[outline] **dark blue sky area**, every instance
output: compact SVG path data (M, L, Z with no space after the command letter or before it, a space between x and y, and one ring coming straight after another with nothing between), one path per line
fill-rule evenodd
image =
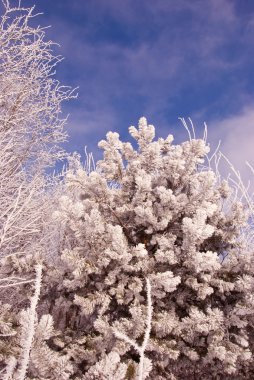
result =
M82 153L84 144L98 158L97 142L104 137L108 130L118 131L123 139L127 139L129 125L136 124L140 116L146 116L149 122L155 125L158 137L173 133L177 141L188 138L177 117L191 117L196 127L197 133L201 133L204 121L208 123L210 139L213 142L223 139L223 147L226 154L240 167L244 164L244 160L254 161L252 146L254 131L254 1L222 0L61 0L23 0L23 5L36 5L36 11L45 13L36 20L42 25L53 25L47 32L48 37L62 45L56 51L66 58L58 67L57 76L65 84L79 87L79 99L66 105L65 111L70 113L68 128L70 139L66 147L70 151L77 150Z

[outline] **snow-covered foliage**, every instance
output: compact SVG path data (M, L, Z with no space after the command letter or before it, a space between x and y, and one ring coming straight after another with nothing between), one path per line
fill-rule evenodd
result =
M59 200L60 206L54 215L65 230L64 245L58 267L45 273L45 280L48 297L51 301L50 309L57 329L63 332L53 340L55 349L67 354L73 359L73 371L77 376L99 370L99 362L103 365L106 380L105 364L114 352L114 358L127 366L125 378L137 378L139 358L137 345L141 345L147 330L151 329L145 352L148 367L147 374L151 379L163 378L212 378L229 375L238 379L251 371L253 347L253 257L240 237L244 232L248 215L242 203L233 200L224 206L230 195L230 188L224 183L219 183L214 172L204 167L204 159L209 149L203 140L193 139L178 145L172 145L172 136L154 141L154 128L141 118L138 129L130 126L130 133L139 146L136 151L130 143L122 143L117 133L108 132L106 139L98 144L104 151L104 159L98 162L97 170L87 173L77 161L75 169L69 171L66 176L66 192ZM145 279L151 282L151 302L153 310L151 326L146 325L147 312Z
M129 131L136 144L120 141L118 133L110 132L99 144L105 155L91 171L83 167L77 155L72 156L61 186L46 191L42 169L59 156L57 151L48 147L62 139L62 125L58 118L60 102L72 95L49 78L54 60L40 28L34 29L28 26L31 10L18 8L13 11L6 2L6 12L1 25L0 49L2 69L0 87L8 92L1 106L0 121L0 257L0 378L7 380L66 380L71 379L90 380L237 379L250 379L254 377L254 304L253 251L249 238L250 204L240 201L227 180L221 180L217 172L212 170L208 156L209 148L205 139L192 138L178 145L173 144L173 135L155 140L155 128L142 117L137 128L130 126ZM50 106L43 116L44 105ZM1 91L2 98L7 92Z

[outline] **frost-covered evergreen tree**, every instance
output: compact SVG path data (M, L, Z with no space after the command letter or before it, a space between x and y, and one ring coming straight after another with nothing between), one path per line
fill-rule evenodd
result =
M174 145L172 136L154 141L155 129L142 118L138 128L130 127L130 133L137 143L137 150L129 143L122 143L117 133L109 132L106 139L98 144L104 151L104 159L99 161L96 169L88 173L77 160L72 162L72 166L66 176L66 191L59 201L59 208L53 215L63 233L62 249L57 267L48 266L44 276L44 294L40 309L52 315L57 332L48 342L52 355L60 352L70 358L74 378L85 379L222 379L250 379L253 375L253 301L253 255L244 238L247 225L248 211L243 204L232 197L232 190L226 181L220 181L217 175L203 162L210 149L202 139L192 139L179 145ZM50 369L45 373L46 362L41 365L31 356L31 369L35 366L41 376L51 379ZM38 346L35 351L35 357L43 358L44 346Z

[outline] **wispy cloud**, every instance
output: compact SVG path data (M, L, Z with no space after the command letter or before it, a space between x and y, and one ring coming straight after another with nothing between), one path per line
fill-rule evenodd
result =
M254 6L244 5L243 2L225 0L193 1L185 0L171 1L157 0L157 2L128 0L124 1L115 0L84 2L76 0L70 2L38 0L38 6L45 11L44 23L53 24L50 37L61 44L60 53L66 57L59 70L58 76L62 80L75 86L79 84L79 101L65 108L73 114L70 119L69 132L74 146L88 144L95 150L95 141L103 138L106 130L111 129L117 130L125 137L129 125L137 122L138 117L145 115L158 129L158 133L166 134L166 125L178 125L177 117L186 115L194 118L199 114L199 121L208 120L215 135L232 143L226 131L225 120L235 121L233 114L241 115L250 114L250 108L244 108L244 104L250 104L254 94L253 68L254 64ZM241 132L247 131L248 127L244 125Z
M234 166L236 170L239 170L245 183L250 179L254 184L254 178L250 170L246 164L246 160L254 167L254 104L245 107L238 113L217 121L216 120L212 122L213 127L210 131L210 139L214 144L220 140L221 140L221 145L220 149L226 156Z

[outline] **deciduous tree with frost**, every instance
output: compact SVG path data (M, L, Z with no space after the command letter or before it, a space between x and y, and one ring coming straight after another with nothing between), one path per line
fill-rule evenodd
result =
M53 242L54 228L49 218L53 206L52 195L57 193L57 188L52 189L53 179L46 178L44 170L65 155L59 144L67 138L63 128L66 120L61 116L61 103L73 97L71 89L62 86L54 77L55 66L61 60L53 52L53 42L45 40L45 32L43 28L31 26L31 21L35 16L33 8L21 7L18 1L13 1L14 7L6 0L3 3L4 11L0 23L0 303L0 367L3 371L3 363L7 362L10 369L15 367L17 361L12 354L18 352L20 346L25 349L25 345L15 340L18 333L15 329L20 323L20 329L26 322L18 317L23 307L27 305L28 297L34 294L30 284L34 282L34 270L42 256L53 254L55 243ZM27 365L22 361L20 379L25 376ZM29 358L28 351L21 351L19 357ZM11 336L12 342L7 341Z
M30 252L33 241L37 240L43 224L42 219L45 212L47 202L44 195L46 183L45 178L42 174L47 166L54 164L57 159L64 155L59 143L67 139L63 127L66 120L61 117L61 103L73 96L72 90L63 86L54 78L55 66L61 59L53 54L53 42L45 40L45 32L43 28L30 26L31 20L34 16L34 8L11 7L7 0L2 2L5 8L5 14L1 17L0 30L0 257L15 256Z

